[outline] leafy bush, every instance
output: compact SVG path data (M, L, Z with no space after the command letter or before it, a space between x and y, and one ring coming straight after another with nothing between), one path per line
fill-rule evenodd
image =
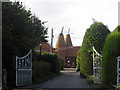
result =
M61 70L63 70L64 66L64 61L62 59L58 58L59 64L60 71Z
M112 84L113 87L115 87L115 90L120 90L120 86L116 87L118 86Z
M87 81L89 84L93 84L94 83L93 79L93 75L89 76L87 79Z
M44 52L46 53L42 53L41 60L48 62L51 64L51 72L58 74L60 73L59 64L57 55L54 53L50 53Z
M103 80L103 84L107 85L116 84L117 78L116 80L117 74L117 57L120 56L120 32L118 32L118 27L111 33L110 33L106 39L106 41L104 45L102 55L103 59L102 64L102 70Z
M36 61L44 61L50 63L51 67L50 72L57 74L61 73L60 72L60 64L61 64L56 54L54 53L43 52L42 51L41 56L40 56L39 52L35 52L34 55L33 59ZM35 60L36 59L38 60Z
M86 78L86 76L82 73L80 71L80 77L82 78Z
M78 53L76 60L76 70L79 71L80 71L80 53Z
M51 73L50 72L51 67L49 63L43 61L37 62L39 61L35 61L34 63L33 61L33 68L32 72L33 76L33 82L41 82L48 78L48 76L49 78Z
M108 29L103 23L99 22L95 22L89 27L91 28L88 28L84 36L84 37L81 48L80 49L78 53L78 56L76 62L77 60L78 65L81 65L80 66L80 74L81 73L85 75L85 76L89 76L92 75L92 70L93 72L92 65L93 65L92 62L93 61L92 58L92 54L93 50L92 47L94 46L97 50L100 54L101 53L104 42L106 37L110 31ZM80 64L78 63L80 62ZM76 66L78 67L79 67L79 66Z
M33 61L40 61L40 53L33 51Z
M80 74L82 74L86 76L92 75L93 72L92 71L93 67L91 66L93 65L92 62L92 56L87 52L81 52L80 55L81 53L80 62Z

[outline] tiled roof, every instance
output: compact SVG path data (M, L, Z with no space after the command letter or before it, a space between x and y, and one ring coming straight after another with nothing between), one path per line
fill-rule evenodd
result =
M80 46L76 46L78 47L73 47L61 50L56 50L56 51L59 55L60 56L75 56L76 57L78 52L80 48Z
M42 42L34 48L35 51L38 52L40 51L40 45L41 43L41 51L43 52L50 52L50 45L48 43Z

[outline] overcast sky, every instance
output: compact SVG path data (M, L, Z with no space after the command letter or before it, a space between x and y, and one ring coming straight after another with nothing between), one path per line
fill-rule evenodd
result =
M103 23L108 26L109 30L112 31L115 29L118 24L118 1L120 0L18 0L20 1L24 4L26 8L31 8L32 13L36 13L34 14L39 17L40 20L44 21L48 21L45 26L48 27L48 33L49 39L48 37L49 44L51 39L50 38L51 30L53 27L54 31L54 41L53 45L54 47L57 41L58 35L61 31L63 25L64 27L64 32L63 30L64 37L64 39L67 33L69 28L70 28L70 32L73 45L76 46L81 46L82 44L83 37L87 28L91 27L90 26L93 22L92 18L93 18L98 21ZM13 1L15 0L11 0Z

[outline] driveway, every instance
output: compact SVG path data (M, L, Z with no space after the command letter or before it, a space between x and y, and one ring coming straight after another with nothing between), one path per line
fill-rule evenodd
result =
M80 72L76 72L76 69L74 68L63 68L65 69L61 71L62 74L50 80L48 80L48 81L41 84L31 85L33 86L27 86L23 88L94 88L88 84L87 85L86 79L84 79L80 78L80 74L79 76Z

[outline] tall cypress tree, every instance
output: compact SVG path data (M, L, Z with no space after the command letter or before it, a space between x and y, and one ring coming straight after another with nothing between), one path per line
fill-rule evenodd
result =
M104 43L107 35L111 32L109 30L103 23L99 22L95 22L87 29L85 34L84 37L81 48L80 49L78 53L80 54L78 54L79 56L78 55L79 60L78 60L80 63L80 73L86 76L91 75L92 75L92 71L93 65L92 67L93 63L92 65L93 62L92 57L93 48L92 50L93 45L99 53L101 53L103 46Z

